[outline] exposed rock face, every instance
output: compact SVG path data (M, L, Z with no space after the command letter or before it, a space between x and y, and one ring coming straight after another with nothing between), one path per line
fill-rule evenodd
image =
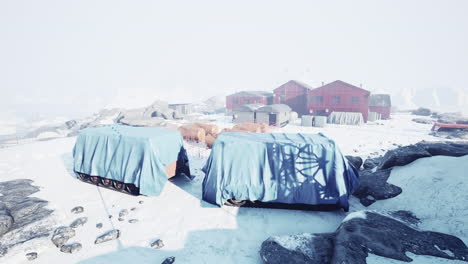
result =
M51 240L55 246L59 248L61 247L68 242L69 239L75 236L75 232L73 228L63 226L56 229L53 234Z
M29 196L39 191L38 187L32 185L32 181L25 179L19 179L0 183L0 229L4 231L0 235L0 250L6 254L11 247L22 244L27 243L28 241L49 236L54 227L54 222L50 217L52 210L46 209L48 202L38 198Z
M408 164L420 158L433 156L423 148L416 145L409 145L392 150L388 151L384 156L379 166L379 169L387 169L396 166L403 166Z
M96 228L100 229L101 227L102 229L103 225L102 223L98 223L97 225L96 223Z
M136 219L131 219L127 221L130 223L136 223L140 220Z
M413 119L412 120L412 121L417 123L424 124L433 124L434 122L434 120L422 118L415 118Z
M403 190L399 187L386 182L389 177L392 169L386 169L373 172L369 170L364 170L360 172L360 184L357 190L352 194L356 197L359 198L361 203L366 206L368 206L379 200L387 199L395 197L400 194Z
M86 217L83 217L79 218L74 221L70 224L70 227L74 228L78 228L78 227L82 226L87 223L88 218Z
M12 216L11 215L9 210L4 203L0 202L0 237L11 229L12 226L14 221Z
M397 219L374 212L365 212L361 211L348 216L334 233L314 234L307 234L279 237L272 237L263 242L260 253L264 263L278 264L295 263L322 263L341 264L345 263L354 264L365 264L369 252L380 256L402 261L409 262L413 260L406 256L405 252L411 252L420 255L425 255L454 260L468 260L468 249L461 239L453 236L441 233L425 231L420 231Z
M120 237L120 232L118 229L114 229L96 238L98 239L95 240L95 244L98 244L113 240L114 240Z
M363 162L362 158L361 158L357 156L346 156L346 157L351 164L357 169L359 170L361 167L363 163Z
M367 159L364 163L364 170L360 172L360 185L353 195L357 197L363 205L368 206L379 200L392 198L400 194L402 190L400 187L387 183L389 177L394 166L404 166L420 158L436 156L440 155L458 157L468 155L468 142L426 142L422 141L414 145L404 146L387 152L382 158L372 159Z
M80 250L81 250L82 246L80 243L71 243L73 244L69 244L61 246L60 251L65 253L69 253L71 254L76 252Z
M128 215L129 211L126 209L122 209L119 213L119 217L124 217Z

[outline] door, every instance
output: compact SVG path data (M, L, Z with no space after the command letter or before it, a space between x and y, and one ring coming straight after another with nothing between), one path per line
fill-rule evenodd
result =
M277 118L277 117L276 113L270 113L269 116L269 125L272 126L276 126Z

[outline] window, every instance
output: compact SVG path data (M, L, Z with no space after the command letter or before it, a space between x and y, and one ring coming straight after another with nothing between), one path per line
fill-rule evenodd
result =
M244 99L243 102L243 104L249 104L249 99Z
M359 97L354 96L351 98L351 102L354 104L358 104L359 102Z
M314 102L318 104L322 104L323 102L323 96L315 96L314 98Z
M338 96L334 96L333 99L333 103L335 104L339 104L340 102L340 97Z
M238 99L236 97L233 101L234 104L238 104Z

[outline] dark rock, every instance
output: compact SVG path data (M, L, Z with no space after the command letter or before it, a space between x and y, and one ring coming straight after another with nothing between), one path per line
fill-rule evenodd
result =
M31 261L36 259L38 255L37 252L29 252L31 253L27 253L26 256L27 260Z
M70 224L70 227L74 228L78 228L78 227L82 226L87 223L88 218L86 217L83 217L79 218L74 221Z
M422 108L422 107L412 111L411 113L414 115L426 116L430 116L431 114L431 110L427 108Z
M403 210L400 210L396 211L390 212L390 215L395 218L399 219L411 225L417 226L418 225L421 223L421 220L415 215L410 211Z
M361 157L355 156L346 156L346 157L351 164L357 169L359 170L361 167L363 163L363 161Z
M8 249L38 238L48 237L53 230L54 226L43 222L50 216L53 211L46 208L48 202L38 198L29 196L39 191L38 187L32 185L33 181L26 179L11 180L13 181L0 182L0 229L4 231L9 228L7 233L0 234L0 248ZM40 228L31 228L40 224ZM10 227L10 220L12 220L12 224Z
M136 219L131 219L127 221L130 223L136 223L140 220Z
M100 229L101 227L102 229L103 225L102 223L98 223L97 225L96 223L96 228Z
M96 238L98 239L95 240L95 244L98 244L113 240L118 239L120 236L120 232L118 229L114 229Z
M108 218L110 219L114 216L111 215L109 215Z
M413 119L412 120L412 121L417 123L424 124L433 124L434 122L434 120L421 118L415 118Z
M143 201L139 201L139 204L143 204L145 202Z
M128 211L127 209L122 209L119 213L119 217L122 217L120 218L127 216L129 212Z
M419 147L425 150L433 156L443 155L446 156L460 157L466 155L468 155L468 143L466 142L458 142L460 143L454 142L422 142L415 144Z
M62 246L67 243L67 241L71 238L75 236L75 232L73 228L63 226L56 229L53 234L51 240L55 246L60 248Z
M1 257L5 256L8 252L8 249L6 247L2 247L0 244L0 257Z
M4 203L0 202L0 237L4 234L6 233L12 228L14 221L13 217L11 215L9 210Z
M381 161L382 158L368 158L370 159L366 159L363 164L363 168L366 169L372 169L378 166Z
M386 169L373 172L369 170L364 170L360 172L360 176L359 178L360 184L357 190L352 194L356 197L359 198L361 203L365 206L369 206L378 200L382 200L392 198L398 196L403 190L399 187L391 184L387 182L388 179L391 173L391 169Z
M384 169L391 168L395 166L403 166L408 164L418 159L426 157L431 157L432 155L423 148L419 146L415 145L410 145L388 151L384 156L379 166L379 169Z
M67 129L70 129L77 125L77 121L75 120L72 120L65 122L65 125Z
M82 249L82 245L79 243L71 243L73 244L69 244L61 246L60 251L65 253L69 253L71 254L76 252Z
M125 220L124 218L119 217L118 220L119 221L121 222Z
M155 241L150 244L151 248L155 249L159 249L165 246L164 245L164 244L162 240L160 239L156 239Z
M81 206L76 206L78 207L74 207L71 211L72 213L77 214L82 213L84 212L84 208Z
M138 208L134 207L130 209L132 211L136 211L137 209Z
M414 254L431 256L454 260L468 260L468 247L457 237L437 232L419 231L403 222L388 216L373 212L358 212L349 215L342 223L334 233L293 235L295 236L272 237L262 243L260 254L264 262L270 264L299 263L323 263L340 264L344 263L361 264L366 264L366 259L369 253L397 260L408 262L413 261L404 253L409 252Z
M161 264L171 264L175 262L175 257L169 257L165 259Z

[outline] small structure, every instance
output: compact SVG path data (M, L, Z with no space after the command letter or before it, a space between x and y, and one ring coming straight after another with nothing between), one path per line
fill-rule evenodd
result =
M364 123L364 119L362 113L354 112L332 112L328 117L328 123L334 124L347 125L361 125Z
M388 119L390 118L391 106L391 99L390 95L386 94L372 94L371 96L370 94L369 107L369 112L374 112L380 114L380 118L383 119Z
M256 111L260 108L266 106L263 104L249 104L245 105L239 106L233 110L233 122L236 123L255 123L256 121Z
M365 122L367 122L369 107L369 100L370 92L366 90L342 81L338 80L309 91L308 106L310 114L317 116L328 116L333 112L347 112L362 113Z
M348 210L349 206L348 199L357 187L359 182L357 170L353 167L343 155L334 141L321 134L252 133L239 133L227 132L219 135L213 146L212 151L203 169L205 176L203 183L202 198L207 202L221 206L225 204L241 206L246 201L272 203L279 203L290 206L297 205L327 205Z
M171 109L173 109L176 115L181 116L188 115L192 113L193 112L193 108L191 104L184 103L182 104L170 104L167 106Z
M256 123L265 123L271 126L283 127L288 124L290 120L291 108L284 104L276 104L272 105L268 105L257 109L256 114Z
M295 80L291 80L286 83L280 86L274 90L274 104L285 104L289 106L293 111L297 112L299 116L303 115L308 114L307 102L308 92L313 88L306 84Z
M310 115L302 115L301 120L301 126L306 126L311 127L313 124L314 117Z
M114 125L98 128L88 128L81 130L73 150L74 164L74 171L80 180L99 186L134 195L140 195L155 196L159 195L168 179L176 175L184 174L190 178L190 173L187 155L185 151L181 134L176 130L157 128L134 127L121 125Z
M230 95L226 97L226 109L228 113L230 113L239 106L249 104L254 104L258 103L266 105L269 105L273 103L273 93L269 92L261 91L243 91Z

